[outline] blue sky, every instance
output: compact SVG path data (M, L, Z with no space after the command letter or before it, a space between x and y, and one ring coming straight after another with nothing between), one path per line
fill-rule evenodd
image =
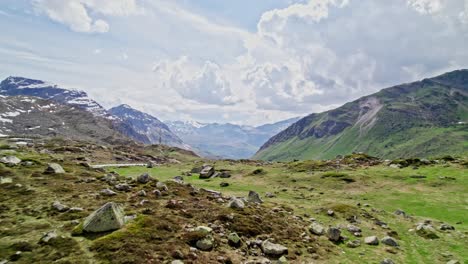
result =
M108 108L123 102L165 120L192 119L205 122L231 122L243 124L261 124L330 109L388 86L432 76L448 71L468 67L468 0L400 0L386 1L364 0L263 0L259 1L179 0L2 0L0 7L0 79L12 75L48 80L65 87L83 89Z

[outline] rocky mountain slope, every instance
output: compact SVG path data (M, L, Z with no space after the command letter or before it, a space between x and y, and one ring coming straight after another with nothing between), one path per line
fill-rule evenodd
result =
M312 114L300 120L272 138L261 147L254 158L269 160L283 160L329 158L353 152L364 152L381 157L388 158L417 156L422 157L450 154L462 154L467 152L468 132L468 70L460 70L417 82L395 86L346 104L336 109L318 114Z
M242 158L250 158L258 149L265 142L272 136L280 132L300 118L293 118L272 124L263 125L258 127L248 126L243 126L232 124L204 123L200 123L192 121L170 121L166 122L172 131L180 137L183 141L196 149L201 155L209 157L217 157L237 159Z
M159 144L159 143L171 146L175 146L186 149L190 149L190 147L186 144L176 135L170 130L168 126L155 117L145 113L137 110L127 105L121 105L116 107L109 109L109 113L121 120L126 124L132 127L132 129L145 138L143 143L150 144Z
M166 125L161 122L156 118L133 109L120 106L112 109L112 111L108 111L98 103L92 99L83 91L62 88L57 85L39 80L30 79L22 77L9 77L0 83L0 95L11 96L30 96L50 100L60 104L78 108L86 111L99 118L109 120L113 129L126 136L138 142L145 144L154 144L159 143L159 131L162 131L162 142L171 146L180 147L188 149L188 145L184 144L181 140L168 129Z
M53 101L41 99L36 97L22 96L0 96L0 135L60 137L71 139L78 139L88 141L105 143L130 142L130 140L115 130L112 121L103 117L95 116L91 113L82 109L57 103Z

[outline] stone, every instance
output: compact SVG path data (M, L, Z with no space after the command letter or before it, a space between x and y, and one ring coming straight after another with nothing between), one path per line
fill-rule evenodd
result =
M107 196L112 196L117 195L117 193L107 188L100 191L101 196L102 195Z
M128 184L126 183L121 183L123 184L118 184L114 186L116 190L121 191L127 192L131 190L132 187Z
M382 244L383 244L394 247L398 247L399 245L397 241L393 238L389 236L385 236L385 237L381 239Z
M327 210L327 215L330 216L334 216L335 214L336 213L332 210Z
M265 197L269 198L273 198L277 196L275 195L274 194L270 192L266 192L265 195Z
M147 194L145 190L141 190L136 194L139 196L143 197L147 196Z
M157 182L156 187L158 190L167 192L168 190L168 189L167 185L162 182Z
M201 235L206 236L212 233L212 228L205 226L199 226L194 229L194 232L200 233Z
M119 229L124 226L125 222L125 218L124 211L122 206L113 202L109 202L104 205L100 208L95 211L90 215L86 218L83 224L83 232L90 232L94 233L101 232L111 231Z
M150 162L147 163L146 167L149 168L154 168L155 164L154 163L150 161Z
M208 251L212 249L214 245L214 239L211 235L207 235L205 238L201 239L196 242L196 247L201 250L206 251Z
M244 202L240 199L236 198L233 198L229 201L228 206L229 208L238 209L243 209L245 206Z
M180 260L174 260L170 263L173 264L184 264L184 262Z
M346 245L347 247L352 248L356 248L360 246L361 244L360 240L351 240L347 242Z
M440 237L436 234L436 230L432 227L432 225L428 223L419 223L416 228L416 233L420 236L429 239L436 239Z
M81 212L85 209L78 207L71 207L68 211L72 213L75 212Z
M440 225L439 229L443 231L450 230L455 230L455 227L452 226L448 224L443 223L443 224Z
M69 210L70 208L67 206L62 204L58 201L54 201L52 205L52 208L59 212L65 212Z
M230 178L231 176L230 172L226 171L223 171L219 172L219 177L222 178Z
M254 191L249 191L248 198L247 196L247 201L250 203L263 203L263 202L258 193Z
M347 225L347 230L352 233L354 234L355 233L359 233L361 232L361 228L358 227L354 225Z
M47 244L58 237L57 233L54 231L50 231L46 233L40 238L39 244Z
M137 182L143 184L144 184L148 183L151 179L151 178L148 173L144 173L137 177Z
M162 193L161 195L161 191L160 191L156 189L157 190L153 190L152 193L152 194L158 198L161 197Z
M277 262L277 264L287 264L288 262L287 258L284 256L283 256L279 258Z
M313 234L320 236L325 234L325 228L321 225L319 223L313 222L309 227L309 231Z
M261 244L261 248L262 252L266 255L275 256L281 256L288 253L288 248L279 244L277 244L273 243L268 240L266 240Z
M171 254L172 257L176 259L180 259L179 260L186 258L185 257L182 251L178 250L174 250Z
M5 165L11 166L15 166L21 163L21 159L18 158L14 156L5 156L7 157L3 157L0 159L0 163L7 164Z
M220 185L220 187L228 187L229 185L229 183L223 182L221 182Z
M179 183L180 183L184 182L184 178L181 176L176 176L172 179L175 181Z
M328 239L333 242L337 242L340 241L341 237L341 230L339 228L331 227L328 230L327 235Z
M49 163L48 166L44 172L46 174L61 174L65 173L64 169L58 164L56 163Z
M396 215L405 216L406 218L406 212L400 209L398 209L393 213Z
M207 179L211 177L215 172L214 167L210 166L204 166L200 172L199 174L199 178L202 179Z
M394 263L391 259L387 258L383 260L379 263L382 264L394 264Z
M234 233L230 233L227 238L228 240L229 245L236 247L240 246L241 242L241 240L237 233L233 232Z
M379 243L379 241L377 237L375 236L370 236L365 238L364 239L364 243L370 245L378 245Z
M199 167L195 167L191 169L190 173L199 173L203 170L203 166Z
M456 260L451 260L446 263L447 264L460 264L460 261Z

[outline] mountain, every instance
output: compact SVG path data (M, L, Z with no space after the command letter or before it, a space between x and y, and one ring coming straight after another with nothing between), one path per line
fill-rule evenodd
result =
M9 135L20 136L25 136L58 137L102 143L129 143L132 141L118 132L113 127L113 121L102 117L96 116L91 113L80 108L62 104L49 100L41 99L37 97L21 96L4 96L0 95L0 135L5 136Z
M451 154L467 154L468 147L468 70L458 70L433 78L407 84L395 86L346 104L334 110L316 114L312 114L303 118L267 141L256 154L254 158L266 160L320 159L328 159L340 155L356 152L364 152L384 158L410 157L414 156L423 157Z
M214 158L229 158L233 159L250 158L258 149L265 142L272 136L278 133L300 118L293 118L276 123L264 125L259 127L243 126L233 124L203 123L192 121L168 121L166 122L170 129L182 139L186 143L193 147L202 156Z
M163 124L156 118L133 109L119 106L113 109L113 113L107 110L94 100L89 97L86 92L73 89L67 89L58 87L58 85L38 80L21 77L14 77L10 76L0 83L0 95L11 96L31 96L53 101L65 105L78 108L86 111L90 113L94 116L109 120L112 124L112 128L122 134L138 142L145 144L154 144L159 142L159 131L162 131L162 142L168 145L188 149L187 145L183 144L179 138L171 132L167 126ZM138 122L138 118L143 119ZM149 123L144 125L145 121Z
M176 135L170 130L168 126L155 117L143 112L137 110L125 104L109 109L109 113L131 127L135 131L145 139L143 143L150 144L157 144L161 143L167 145L179 147L185 149L190 149L190 147L186 144Z
M22 95L23 96L32 96L51 100L59 103L77 107L86 110L94 115L107 118L111 118L107 111L98 103L90 98L88 96L84 91L66 89L58 87L56 84L53 84L39 80L30 79L22 77L14 77L10 76L0 83L0 94L10 96Z

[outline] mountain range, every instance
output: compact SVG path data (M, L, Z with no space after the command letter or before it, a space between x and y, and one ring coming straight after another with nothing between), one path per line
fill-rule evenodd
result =
M346 104L336 109L321 113L315 113L301 119L267 141L256 154L253 158L267 160L320 159L328 159L354 152L363 152L384 158L411 157L427 157L451 154L467 154L468 147L468 70L458 70L435 77L416 82L394 86Z

